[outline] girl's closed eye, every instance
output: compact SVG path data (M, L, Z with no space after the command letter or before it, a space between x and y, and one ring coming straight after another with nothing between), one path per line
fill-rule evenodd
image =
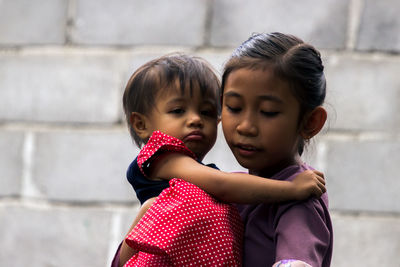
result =
M267 117L271 117L270 118L278 116L280 113L279 111L267 111L261 110L260 113L265 116Z
M234 113L238 113L242 110L241 109L239 106L233 105L226 105L228 104L225 105L229 112Z

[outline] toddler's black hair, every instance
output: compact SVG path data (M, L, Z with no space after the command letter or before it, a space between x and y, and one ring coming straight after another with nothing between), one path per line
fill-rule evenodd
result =
M145 143L135 132L130 122L130 117L133 112L137 112L145 115L149 114L152 109L155 105L155 98L160 91L170 89L176 87L181 90L182 95L187 89L192 94L195 87L200 89L202 95L209 93L215 94L218 114L219 115L221 110L220 105L220 83L219 79L212 68L210 64L200 57L189 56L184 54L175 53L166 55L148 62L141 66L133 73L126 86L123 96L123 107L130 133L134 141L139 148Z

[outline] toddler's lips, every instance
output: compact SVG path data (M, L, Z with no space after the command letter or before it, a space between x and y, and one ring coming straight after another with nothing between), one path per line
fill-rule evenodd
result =
M185 142L192 141L200 141L204 139L204 134L201 132L195 131L197 132L193 132L184 137L183 141Z

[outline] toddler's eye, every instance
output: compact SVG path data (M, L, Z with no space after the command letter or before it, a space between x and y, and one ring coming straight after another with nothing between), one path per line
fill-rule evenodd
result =
M170 110L169 113L174 114L180 114L184 113L185 110L181 108L177 108Z
M275 112L267 111L261 111L261 115L262 114L267 117L275 117L281 112L273 111Z
M210 117L216 117L217 115L217 111L212 109L208 109L206 110L202 110L201 113L202 115Z

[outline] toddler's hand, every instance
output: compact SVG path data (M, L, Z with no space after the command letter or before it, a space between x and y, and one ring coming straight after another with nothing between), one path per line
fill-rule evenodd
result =
M319 197L326 192L325 184L324 175L323 173L315 170L306 170L295 177L292 182L294 187L294 195L295 199L300 200L306 199L312 195L318 197Z

